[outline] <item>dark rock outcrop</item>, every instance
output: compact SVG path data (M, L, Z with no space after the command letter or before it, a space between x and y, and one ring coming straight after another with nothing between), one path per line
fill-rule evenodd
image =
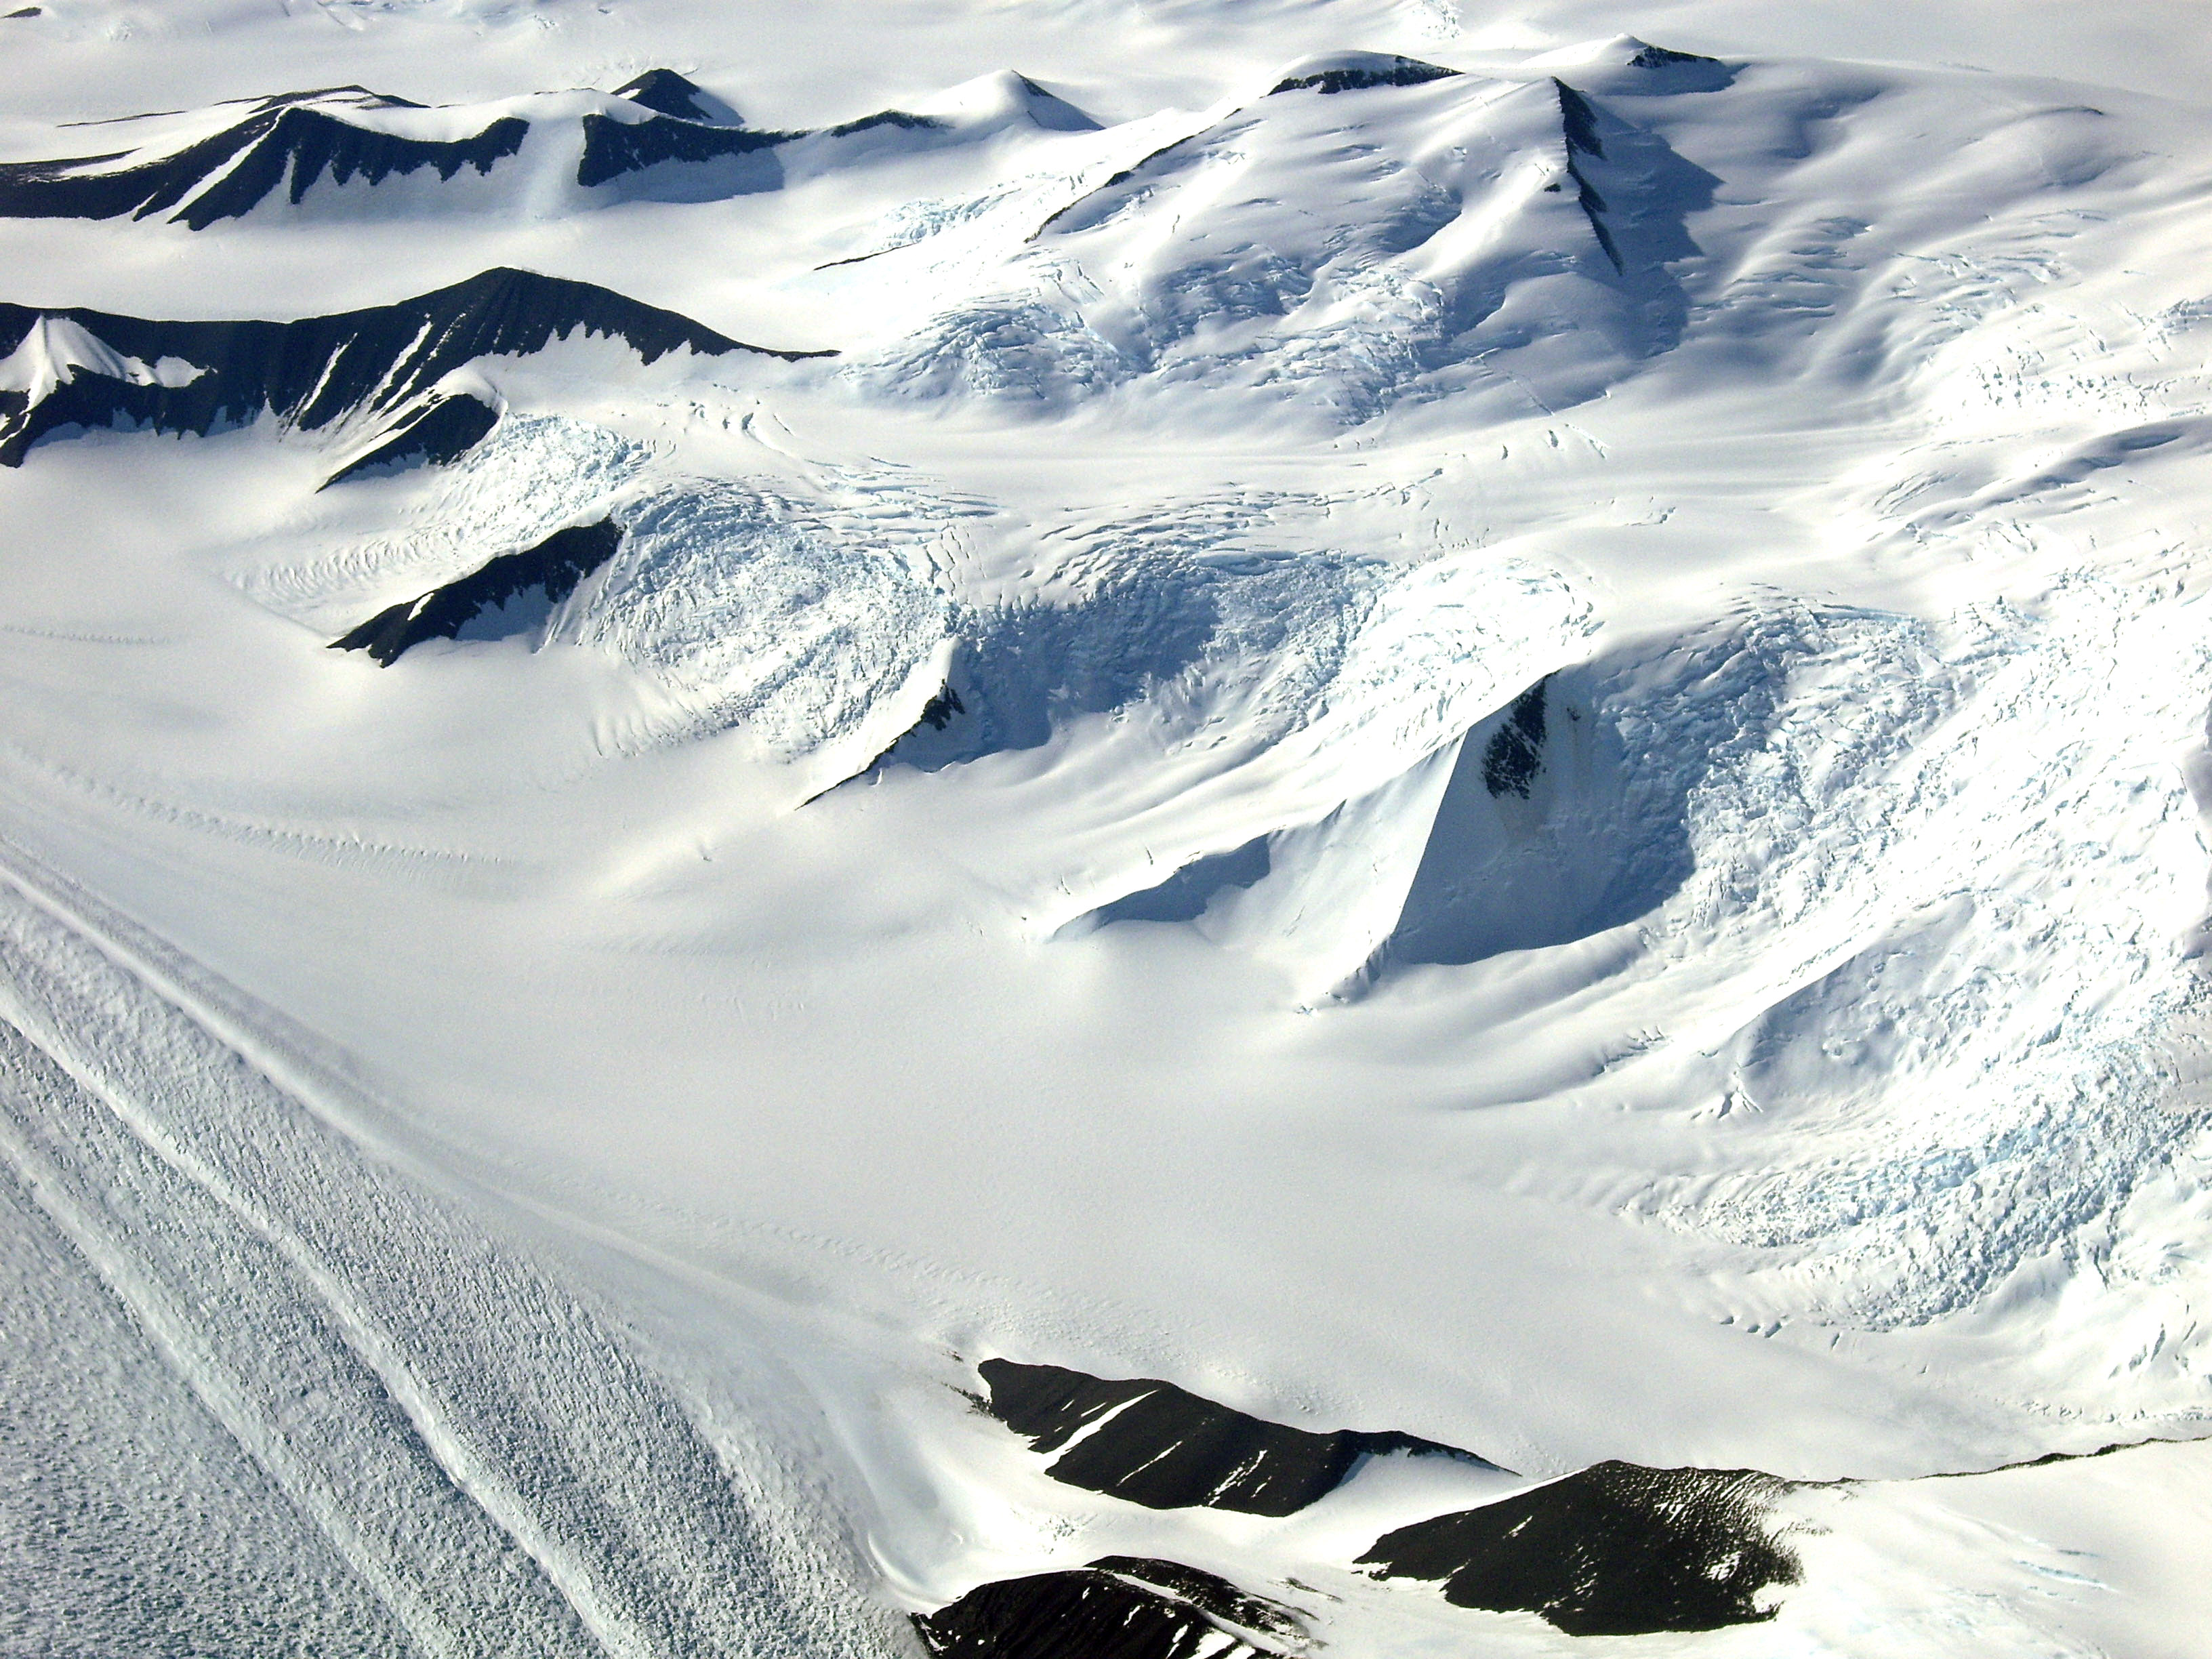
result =
M1705 55L1686 52L1644 43L1628 61L1631 67L1641 69L1666 69L1694 67L1705 70L1717 70L1722 67L1718 60Z
M750 157L750 171L728 188L751 191L775 189L782 184L782 165L774 152L780 147L813 135L806 131L766 131L716 123L705 115L680 115L662 106L678 100L665 95L659 104L647 104L663 112L642 122L627 123L596 114L583 118L583 145L576 181L586 189L606 185L669 162L697 166ZM943 130L946 124L932 118L891 109L823 129L822 137L843 137L882 129L932 131Z
M169 217L196 230L250 212L281 186L295 206L322 179L338 185L357 178L372 184L429 167L448 180L466 167L488 174L497 162L519 153L529 124L514 116L496 119L468 137L446 142L407 138L354 125L330 110L302 106L306 100L331 97L319 91L264 99L241 121L181 149L144 161L131 162L131 151L48 161L0 164L0 216L108 219L128 214L142 219L174 208ZM368 107L416 106L349 88Z
M1492 734L1484 751L1483 778L1487 793L1495 799L1510 793L1527 799L1534 780L1543 766L1543 748L1547 736L1547 681L1540 681L1520 695L1510 707L1506 719Z
M703 121L662 115L630 124L599 115L586 115L582 121L584 143L577 173L577 184L588 188L605 185L625 175L666 162L703 163L771 150L800 135L712 125ZM781 180L781 168L765 155L762 188L772 188Z
M1571 1636L1618 1635L1711 1629L1771 1619L1775 1609L1758 1605L1760 1591L1798 1582L1802 1568L1794 1553L1778 1541L1766 1516L1787 1484L1771 1476L1743 1470L1656 1469L1608 1461L1514 1498L1406 1526L1382 1536L1360 1560L1379 1577L1441 1581L1447 1601L1474 1609L1534 1612Z
M734 114L685 76L662 67L646 71L616 89L616 94L657 112L685 120L711 123L723 120Z
M1451 1456L1496 1468L1474 1455L1401 1433L1348 1431L1316 1433L1253 1418L1158 1380L1107 1381L1066 1369L994 1358L978 1367L989 1392L988 1412L1045 1454L1066 1449L1047 1472L1068 1484L1157 1509L1202 1506L1273 1516L1289 1516L1334 1490L1364 1456L1395 1452Z
M579 333L622 339L647 363L678 349L711 356L743 349L788 359L832 354L769 351L730 339L688 319L592 285L503 267L398 304L294 321L158 321L79 309L49 311L0 303L0 353L17 349L34 329L58 323L149 372L123 378L81 362L42 392L0 392L0 465L18 465L38 438L63 428L125 424L165 432L204 434L272 411L299 428L320 429L358 410L396 410L428 392L445 374L483 356L530 355ZM166 361L185 366L182 373L155 375L150 369Z
M1357 61L1287 77L1270 88L1270 94L1310 89L1326 95L1375 87L1419 85L1455 76L1461 71L1402 56L1363 53Z
M477 398L465 394L433 398L402 418L380 442L326 479L324 489L353 477L373 475L418 465L444 465L456 460L488 434L499 418L498 410Z
M532 124L517 114L495 117L469 136L449 140L414 138L386 132L353 118L353 112L424 107L356 86L283 94L242 102L246 112L206 137L172 150L153 146L46 161L0 163L0 217L143 218L161 213L196 230L249 213L280 191L295 207L319 184L374 183L428 168L447 181L469 168L483 175L521 151ZM943 119L890 109L817 131L749 130L732 107L672 70L655 69L633 78L613 94L645 118L634 120L603 110L582 114L576 183L588 191L660 167L679 167L615 195L692 202L780 188L784 178L778 148L810 137L846 137L884 130L933 132L950 130ZM1096 125L1083 112L1024 80L1035 118L1049 130L1086 130Z
M1577 187L1577 202L1595 236L1617 273L1626 270L1619 246L1604 217L1608 206L1577 158L1585 156L1602 159L1605 154L1595 109L1580 93L1555 78L1553 83L1559 103L1567 173Z
M623 531L613 520L564 529L530 549L495 557L471 574L386 610L331 643L330 649L364 650L380 665L389 666L412 647L431 638L454 638L481 614L536 589L547 609L566 599L583 579L606 563L619 546Z
M1243 1592L1225 1580L1178 1563L1109 1556L1084 1568L985 1583L936 1613L915 1617L913 1625L935 1659L1274 1659L1279 1650L1263 1644L1271 1638L1295 1644L1303 1640L1304 1623L1289 1607Z

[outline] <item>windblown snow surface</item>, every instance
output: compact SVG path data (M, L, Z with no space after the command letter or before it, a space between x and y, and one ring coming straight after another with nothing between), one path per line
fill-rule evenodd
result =
M714 6L702 0L40 0L0 20L0 1653L1052 1659L1595 1654L2159 1659L2212 1654L2212 39L2193 0L2069 5L1065 0Z

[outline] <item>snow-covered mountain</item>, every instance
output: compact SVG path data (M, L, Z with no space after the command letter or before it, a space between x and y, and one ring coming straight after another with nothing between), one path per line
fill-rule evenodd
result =
M1863 9L1485 8L1364 0L714 8L689 0L325 0L313 8L46 0L0 20L15 93L0 112L0 1181L9 1277L0 1370L0 1646L11 1652L906 1655L991 1659L1547 1653L2189 1656L2203 1650L2212 1134L2206 1016L2212 629L2206 626L2212 134L2188 12Z
M759 131L744 126L731 109L672 70L654 69L608 94L574 93L531 94L489 106L430 107L356 87L276 94L199 112L118 118L101 124L126 149L0 167L0 216L94 219L161 216L196 230L264 208L308 207L329 216L391 211L559 211L626 199L708 200L781 187L793 171L822 168L883 153L981 140L1013 126L1081 131L1096 123L1023 77L1003 72L935 100L938 113L884 111L815 131ZM420 172L422 190L405 186Z

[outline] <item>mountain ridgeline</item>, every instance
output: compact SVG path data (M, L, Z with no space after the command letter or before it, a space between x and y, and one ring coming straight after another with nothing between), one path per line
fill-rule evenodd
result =
M503 267L397 304L292 321L158 321L82 309L46 310L0 303L0 343L27 368L24 390L0 390L0 465L20 465L32 444L64 428L118 426L204 434L273 413L295 428L318 431L359 412L397 411L428 395L444 376L482 357L532 355L579 334L622 340L647 364L679 349L709 357L741 351L787 359L829 354L769 350L735 341L690 319L592 285Z
M713 173L671 186L674 200L775 189L783 180L776 149L809 137L842 137L883 128L937 132L948 125L933 118L891 109L820 130L752 130L732 109L673 70L644 73L611 94L584 94L599 106L577 112L573 97L530 96L473 111L461 106L439 110L356 86L283 94L246 101L238 118L181 145L161 140L112 152L0 164L0 217L147 218L161 216L197 231L247 215L272 200L299 207L313 193L356 184L372 186L428 171L442 182L510 171L538 128L581 128L574 184L588 192L661 167ZM457 137L424 136L472 119L477 125ZM735 173L707 166L739 161Z
M344 119L343 110L415 109L422 106L355 88L332 92L292 94L259 100L243 118L212 135L168 154L147 155L138 150L41 162L0 164L0 216L111 219L126 215L142 219L169 210L171 219L199 231L224 218L243 216L280 189L295 207L320 182L340 186L356 178L370 185L428 168L448 181L467 167L482 175L520 151L530 124L517 117L496 118L465 138L445 141L407 137Z

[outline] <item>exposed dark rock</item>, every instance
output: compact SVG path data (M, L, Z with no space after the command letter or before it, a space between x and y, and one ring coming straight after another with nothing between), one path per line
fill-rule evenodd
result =
M724 107L683 75L664 68L655 68L639 76L616 89L616 94L657 112L685 120L711 123L724 118Z
M1218 1576L1182 1564L1156 1559L1118 1556L1104 1557L1088 1564L1091 1570L1116 1575L1170 1593L1224 1624L1288 1641L1297 1641L1304 1633L1304 1620L1285 1604L1245 1592Z
M1619 93L1671 94L1708 92L1724 88L1734 82L1735 71L1717 58L1638 42L1636 50L1626 60L1622 72L1608 73L1601 68L1589 72L1598 76L1602 90Z
M1066 1450L1048 1472L1063 1482L1157 1509L1204 1506L1277 1517L1293 1514L1339 1486L1364 1456L1394 1452L1453 1456L1495 1468L1474 1455L1400 1433L1347 1431L1316 1433L1261 1420L1157 1380L1106 1381L1067 1369L994 1358L978 1367L990 1393L989 1412L1042 1452Z
M942 131L948 124L937 118L898 110L886 110L844 122L823 130L829 137L843 137L886 127L910 131Z
M118 168L107 164L129 159L134 151L42 162L0 164L0 216L112 218L128 213L139 219L173 208L171 218L198 231L222 218L244 216L289 180L288 198L295 205L324 177L337 185L358 177L372 184L429 167L447 180L466 167L488 174L496 162L518 153L529 126L521 118L501 118L467 138L445 142L407 138L360 127L324 110L300 106L300 99L330 95L320 92L264 100L242 121L173 154ZM401 106L404 100L374 98L378 105Z
M902 743L926 729L935 732L944 731L956 717L965 713L967 708L956 689L947 683L928 699L914 724L854 776L869 777L888 763ZM819 793L801 805L820 798ZM827 788L821 794L830 793Z
M487 435L498 421L498 410L475 397L461 395L434 398L402 421L384 441L325 480L324 489L352 477L380 473L416 465L443 465L454 461Z
M1057 222L1075 214L1078 210L1098 201L1106 193L1139 176L1142 172L1195 142L1195 137L1186 137L1157 149L1107 178L1101 185L1086 191L1048 215L1024 240L1035 242Z
M378 663L387 667L414 646L431 638L454 638L483 612L538 589L548 608L566 599L584 578L604 565L619 547L623 529L610 520L563 530L527 550L495 557L471 574L384 611L331 644L331 649L365 650Z
M1722 67L1718 60L1709 57L1645 44L1629 60L1629 66L1645 69L1687 66L1711 66L1716 69Z
M1176 1563L1109 1556L1085 1567L986 1583L933 1614L915 1616L913 1623L929 1652L939 1659L1274 1659L1278 1650L1261 1644L1265 1638L1301 1639L1304 1624L1290 1608L1245 1593L1224 1579Z
M1484 752L1483 781L1493 799L1510 793L1528 799L1532 782L1543 766L1543 747L1547 735L1547 679L1529 687L1514 702L1504 722L1493 733Z
M749 191L775 189L782 183L781 164L772 152L778 147L812 135L805 131L757 131L669 113L632 125L592 114L583 118L584 146L577 174L579 185L592 188L665 163L705 164L742 156L754 157L754 170L740 187ZM885 128L912 131L943 131L946 124L933 118L890 109L821 130L823 137L844 137Z
M1456 76L1460 71L1401 56L1376 56L1376 61L1322 70L1285 79L1270 88L1270 94L1310 88L1326 95L1371 87L1417 85Z
M1566 171L1577 185L1578 203L1597 240L1618 272L1625 269L1619 246L1602 216L1607 204L1575 160L1580 155L1602 159L1605 154L1595 109L1583 96L1556 78L1553 82L1559 104L1566 153Z
M947 684L925 704L917 721L917 727L925 724L934 730L943 730L955 715L965 712L965 708L956 690Z
M583 117L583 147L576 177L579 185L591 188L665 162L702 163L767 151L800 135L710 125L701 121L659 116L637 123L623 123L601 115ZM769 156L762 157L772 172L764 172L760 187L769 188L781 182L781 169Z
M17 465L39 437L64 427L126 424L171 433L206 433L273 411L302 429L319 429L356 410L398 409L429 391L446 374L482 356L531 354L579 332L623 339L648 363L679 348L709 356L739 350L761 352L685 318L592 285L501 267L397 305L288 322L159 322L78 309L51 312L0 303L0 354L14 350L35 329L50 323L74 325L118 355L149 366L177 360L196 370L190 379L121 379L82 365L33 404L27 392L0 392L0 465ZM786 359L830 355L818 352L764 352Z
M35 4L16 9L7 13L6 17L10 20L35 18L42 15L42 9Z
M1757 1603L1760 1591L1798 1582L1802 1569L1795 1553L1777 1541L1767 1516L1787 1483L1763 1474L1742 1470L1656 1469L1610 1461L1516 1497L1404 1527L1382 1536L1360 1560L1382 1577L1441 1581L1448 1601L1473 1609L1534 1612L1575 1637L1706 1630L1769 1620L1777 1609Z
M107 218L164 213L195 229L250 212L282 187L295 206L324 179L337 185L357 178L374 183L428 167L449 180L467 167L483 174L520 151L531 124L518 116L496 118L469 137L449 141L416 140L374 131L346 119L344 108L313 107L320 100L356 108L422 107L352 86L281 94L252 100L240 120L179 150L150 156L136 150L25 163L0 163L0 216ZM775 149L808 133L747 130L730 107L674 71L656 68L629 82L615 94L652 113L641 123L585 114L577 182L591 188L666 163L703 164L751 156L751 165L718 182L723 191L774 189L783 182ZM827 128L832 137L882 129L939 130L945 122L893 109ZM1088 118L1040 91L1037 97L1079 124Z

